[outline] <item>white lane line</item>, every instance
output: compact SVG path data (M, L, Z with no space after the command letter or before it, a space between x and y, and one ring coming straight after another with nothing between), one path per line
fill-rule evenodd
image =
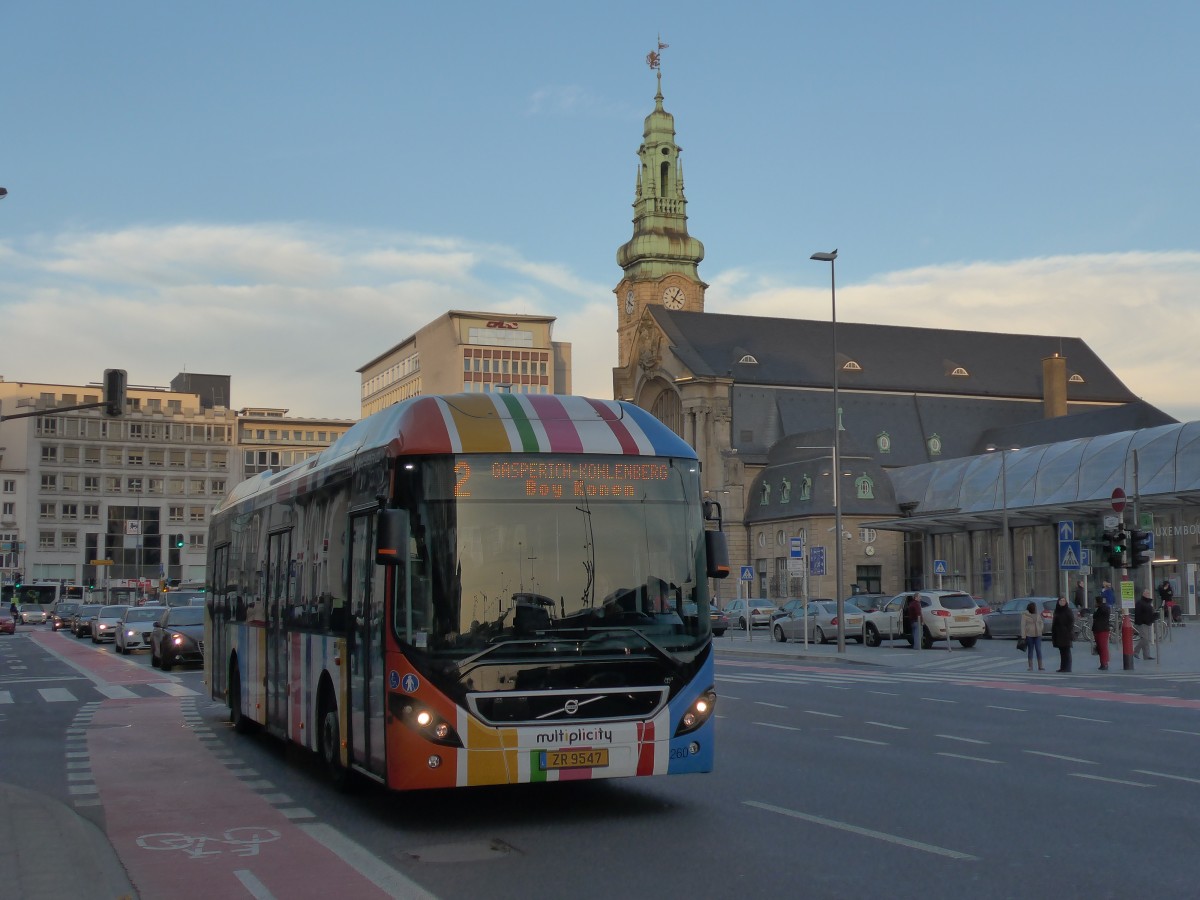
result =
M72 702L77 699L68 689L62 688L39 688L38 692L46 702Z
M891 696L899 696L899 694L895 692L883 691L871 690L867 692L869 693L878 695Z
M929 702L934 702L950 704L956 704L960 701L939 698L923 697L919 699Z
M945 757L985 763L994 764L1003 764L1002 761L992 759L952 753L939 751L936 755Z
M873 721L868 721L864 723L869 725L896 730L908 730L908 727L899 725L892 724Z
M1200 779L1190 777L1158 772L1147 770L1135 769L1134 772L1141 774L1191 783L1196 784L1200 784Z
M1174 729L1168 729L1164 728L1162 731L1170 733L1182 734L1186 735L1195 736L1200 736L1200 732L1189 731Z
M1073 777L1082 778L1116 784L1149 788L1155 787L1154 785L1146 783L1105 777L1083 773L1068 773Z
M842 735L836 735L838 739L879 746L890 746L887 742L857 737Z
M297 827L347 862L356 870L391 897L406 900L436 900L436 896L388 865L361 846L326 824L320 823L298 823Z
M1063 755L1040 751L1032 750L1023 750L1024 753L1076 763L1092 765L1099 765L1095 761Z
M788 708L784 705L778 704L762 701L754 701L756 705L760 705L773 708L782 709Z
M936 737L956 741L980 745L986 745L991 743L988 741L957 736L945 734L937 734Z
M1022 708L1018 708L1003 706L994 705L990 705L986 708L1007 711L1011 711L1024 712L1028 710Z
M301 818L316 819L316 814L306 808L300 807L284 808L279 810L280 813L290 820L303 819Z
M1094 718L1068 715L1064 714L1060 714L1056 717L1067 719L1092 722L1102 724L1112 724L1111 721Z
M801 729L797 727L765 722L755 722L754 724L770 728L774 728L782 730L796 731L800 731Z
M249 870L235 870L233 873L251 895L258 900L274 900L274 896L258 878Z
M96 684L95 689L110 699L133 699L139 697L136 693L120 685L114 684L108 684L102 685Z
M805 713L813 715L834 718L842 718L843 715L826 712L810 710L804 710Z
M11 704L14 702L10 691L0 691L0 704Z
M168 695L175 697L198 696L199 692L186 687L181 684L173 682L152 682L147 685Z
M746 799L743 804L756 808L808 822L840 830L933 854L961 860L976 860L980 858L973 855L875 830L760 802Z

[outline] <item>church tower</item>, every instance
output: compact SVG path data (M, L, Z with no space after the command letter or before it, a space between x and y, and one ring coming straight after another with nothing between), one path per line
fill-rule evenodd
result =
M658 84L654 110L645 119L642 143L638 150L639 164L636 182L632 238L618 249L617 260L625 275L615 289L618 312L618 366L627 366L638 322L644 309L651 305L660 305L670 310L703 311L706 285L699 277L697 267L705 254L702 243L688 234L682 166L680 160L681 149L675 140L674 117L664 110L658 52L652 52L646 60L656 72Z

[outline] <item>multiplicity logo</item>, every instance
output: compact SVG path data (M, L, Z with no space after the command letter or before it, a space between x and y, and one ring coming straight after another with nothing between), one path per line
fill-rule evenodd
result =
M570 746L598 742L611 743L613 739L612 731L604 728L595 727L591 728L570 730L564 729L558 729L547 732L538 732L534 740L538 744L564 746Z

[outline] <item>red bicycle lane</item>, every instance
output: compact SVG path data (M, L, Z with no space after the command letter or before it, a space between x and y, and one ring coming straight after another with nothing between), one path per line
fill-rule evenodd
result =
M299 898L341 896L370 898L391 896L304 830L238 778L203 745L195 725L186 721L179 697L162 697L102 700L87 727L88 756L108 838L143 900L249 896ZM128 685L174 681L168 674L149 669L94 645L40 633L33 638L99 684Z

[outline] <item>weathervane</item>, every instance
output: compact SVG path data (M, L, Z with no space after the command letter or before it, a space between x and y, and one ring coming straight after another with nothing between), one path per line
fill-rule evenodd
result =
M657 48L646 55L646 62L650 69L661 71L661 51L668 48L669 45L661 41L661 35L659 35L657 41Z

